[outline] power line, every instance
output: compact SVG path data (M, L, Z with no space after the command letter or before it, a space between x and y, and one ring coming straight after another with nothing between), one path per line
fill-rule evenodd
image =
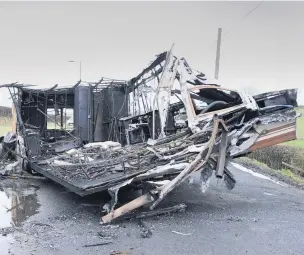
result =
M223 37L224 37L230 32L238 25L243 21L257 9L265 0L260 1L262 2L258 2L260 3L248 12L247 13L239 22L238 24L232 27L225 33Z
M237 24L233 26L225 33L224 34L222 38L222 41L224 37L234 29L243 21L255 11L265 0L262 0L260 3L253 8L246 13ZM212 48L217 44L217 39L211 46L207 48L208 51Z

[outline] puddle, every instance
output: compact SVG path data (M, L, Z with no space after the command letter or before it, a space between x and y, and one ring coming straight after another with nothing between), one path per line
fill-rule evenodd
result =
M9 249L11 244L13 244L13 238L10 236L5 236L7 237L0 236L0 240L1 254L6 255L4 254L9 254Z
M0 240L1 254L9 254L9 250L10 246L14 243L14 239L10 233L12 232L11 230L15 227L20 227L24 221L37 212L40 205L38 201L36 192L39 187L20 180L0 180Z
M24 181L16 180L1 180L0 183L0 228L16 227L20 227L24 221L37 212L40 205L38 201L37 195L37 191L39 187L28 183Z

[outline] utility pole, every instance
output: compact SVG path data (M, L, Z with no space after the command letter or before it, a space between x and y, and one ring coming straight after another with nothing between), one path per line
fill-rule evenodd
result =
M215 74L214 78L217 79L218 79L219 75L219 71L220 55L221 39L222 32L222 28L218 28L218 32L217 45L216 57L215 68Z

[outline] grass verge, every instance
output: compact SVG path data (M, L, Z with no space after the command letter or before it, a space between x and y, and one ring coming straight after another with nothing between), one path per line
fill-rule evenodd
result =
M284 143L284 145L296 147L300 148L304 148L304 139L297 139L299 140L295 140Z
M304 172L293 169L288 165L291 165L304 170L304 141L298 140L293 142L297 144L292 146L288 145L278 145L265 148L255 151L248 155L248 158L252 160L255 165L260 167L265 168L265 165L279 174L286 177L290 178L294 182L300 183L304 185ZM283 162L287 163L288 166L284 165Z
M12 130L12 126L10 125L1 125L0 128L0 136L2 136L6 134L7 133Z
M282 169L286 169L286 166L282 163L284 162L288 164L293 165L299 168L304 169L304 148L282 145L275 145L277 146L272 146L255 151L248 155L249 158L254 159L267 165L271 168L279 170Z
M285 176L288 177L293 180L299 183L304 184L304 178L298 175L291 170L289 169L284 169L280 170L280 173Z
M278 180L293 186L295 186L299 188L304 189L304 178L303 178L292 171L293 170L287 169L282 169L278 170L271 168L265 164L254 159L253 159L246 157L243 157L233 160L237 163L255 171L264 174L271 176Z
M301 117L297 119L297 135L299 139L304 139L304 107L303 109L302 107L297 109L297 112L302 114L302 116Z

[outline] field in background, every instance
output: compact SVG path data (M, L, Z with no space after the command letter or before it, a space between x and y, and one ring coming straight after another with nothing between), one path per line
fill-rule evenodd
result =
M0 127L0 136L2 136L11 131L12 129L12 122L10 118L5 118L5 121L1 122ZM47 125L48 125L48 129L55 129L55 123L51 122L48 122ZM72 126L68 126L67 124L66 130L72 130L73 128ZM59 129L59 123L56 128ZM3 122L6 122L4 125ZM2 119L4 119L3 117ZM65 129L65 126L64 127Z
M303 148L304 148L304 107L299 107L297 110L297 112L301 113L302 115L301 117L297 119L297 134L298 140L296 140L285 143L285 145L298 147Z
M1 118L0 127L0 136L1 136L12 130L12 125L11 118L3 117Z
M300 107L302 108L298 108L297 111L303 115L299 118L298 117L297 126L298 138L300 139L304 139L304 107Z
M56 126L54 122L48 122L47 124L47 128L50 129L60 129L60 123L57 123ZM68 125L63 125L63 128L67 130L73 130L73 126L66 124Z

